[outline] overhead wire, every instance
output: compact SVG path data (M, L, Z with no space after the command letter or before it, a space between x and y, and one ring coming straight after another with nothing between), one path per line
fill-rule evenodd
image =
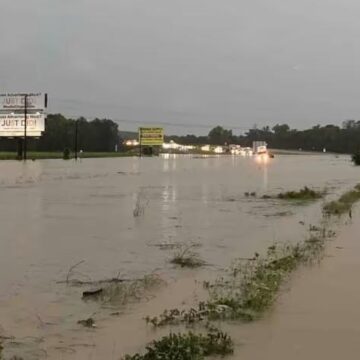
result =
M210 129L220 124L209 123L191 122L172 121L150 120L142 120L122 118L113 117L105 114L100 116L98 115L93 115L85 114L80 110L83 105L94 105L97 107L118 109L125 108L135 109L135 107L120 105L103 103L77 99L54 98L55 102L63 103L61 110L68 110L66 116L73 118L78 118L83 117L87 119L102 118L107 118L113 120L114 122L121 123L139 125L157 125L173 127L204 129ZM235 130L247 131L251 128L232 124L226 124L222 123L221 126ZM170 114L181 116L181 113L170 111L172 110L165 110ZM198 116L198 114L186 114L186 116Z

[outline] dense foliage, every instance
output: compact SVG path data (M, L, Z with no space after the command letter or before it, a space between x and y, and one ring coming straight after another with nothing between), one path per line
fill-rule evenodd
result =
M231 130L226 130L220 127L215 128L209 132L208 136L202 136L198 137L194 135L178 136L172 136L167 139L183 144L203 144L208 143L221 145L226 144L239 144L243 146L251 146L253 141L266 141L270 148L316 151L321 151L325 148L328 151L343 153L353 153L359 148L360 142L360 121L350 120L346 120L341 127L333 125L320 126L320 125L315 126L310 129L302 130L291 129L287 124L276 125L272 128L268 127L251 129L244 134L239 136L233 135Z
M85 151L102 152L114 151L115 145L119 145L120 141L118 130L118 124L109 119L96 119L92 121L88 121L84 118L77 119L78 125L78 148ZM68 119L60 114L47 115L46 124L46 129L43 135L38 139L33 139L29 138L28 143L28 149L35 151L64 151L65 148L73 149L75 141L75 127L76 121L72 119ZM16 140L12 139L0 139L0 151L15 151L17 146Z
M241 135L234 135L232 131L219 126L214 127L206 136L187 135L183 136L166 136L166 142L172 140L181 144L199 145L208 144L216 145L237 144L244 146L252 146L253 141L266 141L270 148L296 150L322 151L324 148L328 151L342 153L356 153L360 147L360 121L348 120L341 126L330 125L322 126L318 125L306 130L291 129L287 124L278 124L273 127L253 128ZM96 119L88 122L84 117L76 120L69 119L60 114L51 114L47 116L45 133L38 139L28 139L28 149L34 151L59 151L63 152L65 148L74 149L75 123L78 122L78 148L88 152L107 152L114 151L116 145L121 146L122 141L121 137L128 138L137 138L137 132L120 132L121 136L119 134L118 124L108 119ZM13 139L0 138L0 151L16 151L17 141ZM354 164L359 158L353 157Z

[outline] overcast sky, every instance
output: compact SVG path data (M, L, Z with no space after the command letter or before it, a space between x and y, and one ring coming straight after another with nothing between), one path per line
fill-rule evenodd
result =
M303 128L319 124L340 123L346 119L360 119L360 2L356 0L79 0L0 0L0 91L48 91L52 112L61 112L69 116L108 117L118 120L122 129L135 129L141 124L166 124L167 133L207 133L210 127L218 124L232 128L238 133L241 129L287 122L291 127Z

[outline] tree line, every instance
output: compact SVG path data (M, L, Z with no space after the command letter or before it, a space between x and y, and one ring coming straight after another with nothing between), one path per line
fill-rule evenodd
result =
M166 139L183 144L210 144L215 145L234 144L238 144L242 146L252 146L252 141L266 141L270 148L296 150L321 151L325 148L328 151L340 153L353 153L360 150L360 121L348 120L343 122L342 126L330 125L323 126L317 125L309 129L303 130L292 129L286 124L278 124L271 128L267 126L260 129L256 127L249 130L244 134L238 136L233 134L231 130L227 130L220 126L213 128L207 136L197 136L193 135L179 136L171 136Z
M28 138L28 150L33 151L64 151L64 149L74 149L75 140L76 122L78 129L78 149L90 152L107 152L114 151L116 146L121 145L121 140L119 136L118 124L108 119L95 119L89 122L85 118L73 119L69 119L60 114L51 114L47 116L45 127L45 131L39 139ZM0 138L0 151L16 151L17 145L16 139L12 139Z
M206 136L187 135L183 136L166 136L165 141L172 140L181 144L198 145L209 144L213 145L236 144L243 146L251 146L253 141L266 141L270 148L285 149L293 150L298 149L313 151L321 151L325 148L329 151L341 153L353 153L360 150L360 121L352 120L343 121L342 126L330 125L323 126L317 125L309 129L303 130L292 129L286 124L278 124L272 127L253 128L241 135L234 135L232 131L219 126L214 127ZM40 138L36 139L28 138L28 149L34 151L62 151L66 148L73 149L75 140L75 124L78 123L78 149L90 152L107 152L114 151L116 146L121 149L122 140L117 123L109 119L97 119L89 121L84 118L70 119L60 114L49 114L46 120L46 130ZM16 139L0 138L0 151L16 151L17 145ZM132 133L135 138L137 133Z

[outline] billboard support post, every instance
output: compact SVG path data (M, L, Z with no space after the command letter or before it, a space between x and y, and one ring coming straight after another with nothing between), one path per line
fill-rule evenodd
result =
M27 94L25 94L24 97L24 154L23 159L26 160L27 160Z
M78 158L78 120L75 120L75 135L74 148L75 160L79 159Z

